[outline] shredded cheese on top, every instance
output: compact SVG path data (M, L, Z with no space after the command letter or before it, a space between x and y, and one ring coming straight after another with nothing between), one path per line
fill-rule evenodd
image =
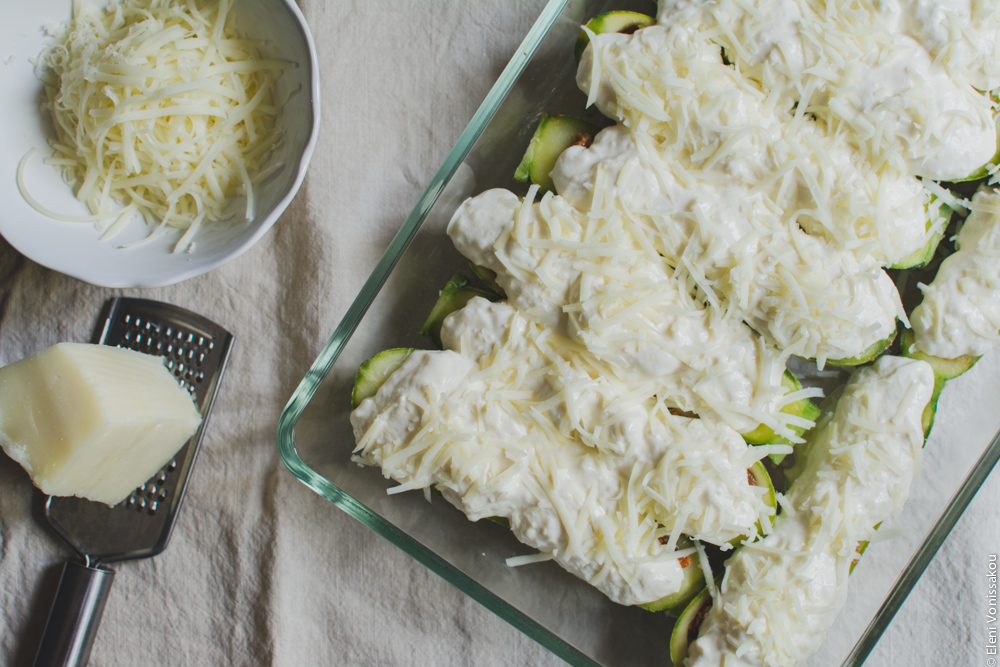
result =
M1000 340L1000 228L1000 192L987 185L980 188L968 204L971 211L955 239L957 250L942 262L932 283L923 287L923 300L913 311L911 318L917 350L946 359L953 359L967 355L977 357L987 352Z
M47 162L61 169L107 234L115 233L137 211L155 231L170 227L185 230L174 249L186 249L204 224L236 217L232 204L241 193L246 199L245 216L250 220L255 212L254 186L281 166L267 163L284 136L277 122L280 110L271 93L278 76L290 63L259 58L256 42L238 37L230 25L230 1L177 3L166 0L116 0L101 10L86 2L74 3L74 14L61 39L41 54L38 65L45 87L45 108L50 113L57 136L50 142L55 154Z
M682 534L720 546L740 536L757 536L757 521L769 522L774 513L765 500L766 489L748 483L747 468L771 450L750 447L735 430L716 420L675 415L657 395L656 381L638 386L622 378L583 347L529 320L509 305L478 298L447 318L441 330L446 351L414 351L372 398L364 400L351 415L357 441L355 461L380 467L385 476L398 482L393 493L433 486L471 518L505 517L520 540L590 583L616 601L625 604L649 603L677 592L683 580L678 542ZM514 563L534 562L535 558L518 558Z
M859 544L873 539L876 526L901 510L920 465L923 442L921 415L934 387L933 371L926 362L886 356L853 374L831 414L821 421L809 439L805 456L769 535L740 549L726 562L726 575L684 664L688 667L718 667L728 654L739 657L738 666L788 667L802 664L817 649L846 599L848 577Z

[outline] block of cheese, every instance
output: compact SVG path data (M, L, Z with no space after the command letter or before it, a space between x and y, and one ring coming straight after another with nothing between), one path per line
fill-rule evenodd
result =
M160 358L130 350L103 345L60 343L0 369L0 447L26 469L36 486L49 495L82 497L112 505L122 501L167 463L197 430L202 418L188 393L179 383Z

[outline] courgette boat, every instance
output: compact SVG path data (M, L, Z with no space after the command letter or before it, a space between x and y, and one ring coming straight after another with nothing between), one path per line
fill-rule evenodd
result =
M961 375L970 369L978 360L979 356L966 355L953 359L946 359L921 352L915 348L915 336L912 329L904 329L900 336L900 355L904 357L926 361L933 369L935 381L932 396L924 411L922 420L925 438L929 435L934 422L938 400L946 382Z
M473 298L478 296L493 301L499 300L500 295L494 292L476 287L464 276L460 274L454 274L440 292L438 298L427 319L418 334L428 337L439 350L443 347L440 337L441 328L445 318L451 313L461 309Z
M787 404L778 411L813 423L821 415L818 407L813 401L806 397ZM755 445L778 444L792 444L787 438L776 434L772 428L761 423L754 430L743 434L743 438L749 443ZM782 376L782 384L787 390L786 394L791 394L802 390L803 386L797 377L790 371L786 369ZM797 436L801 436L805 431L807 427L803 425L794 423L789 426ZM784 454L773 454L770 458L776 464L781 462L785 456Z
M554 191L551 173L558 158L568 147L576 145L589 146L600 127L583 119L569 115L555 115L541 114L539 123L531 139L524 155L514 174L514 180L520 182L528 182L536 184L543 190Z
M629 11L612 11L591 18L585 25L586 30L580 30L574 49L575 62L579 63L584 51L590 40L588 32L596 34L609 33L617 33L630 34L639 29L655 24L655 18L641 13Z

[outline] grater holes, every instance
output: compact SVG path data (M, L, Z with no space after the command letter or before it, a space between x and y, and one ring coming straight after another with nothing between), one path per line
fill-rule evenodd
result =
M178 466L177 460L173 459L165 466L149 481L137 487L125 502L121 506L128 510L151 516L156 514L161 504L165 503L171 495L170 490L166 486L171 473L175 472Z
M180 381L190 383L200 383L204 378L204 374L198 370L205 362L214 346L214 342L210 337L191 331L186 332L179 329L168 328L164 331L168 334L169 340L164 343L161 349L162 355L166 358L168 367Z
M129 314L124 317L124 330L119 347L124 347L138 351L162 356L164 345L161 337L164 327L156 321Z

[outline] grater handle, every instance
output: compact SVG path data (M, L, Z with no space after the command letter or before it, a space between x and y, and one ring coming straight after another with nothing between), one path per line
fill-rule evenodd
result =
M84 667L88 661L115 572L105 567L94 567L68 560L64 566L54 601L46 625L35 661L34 667Z

